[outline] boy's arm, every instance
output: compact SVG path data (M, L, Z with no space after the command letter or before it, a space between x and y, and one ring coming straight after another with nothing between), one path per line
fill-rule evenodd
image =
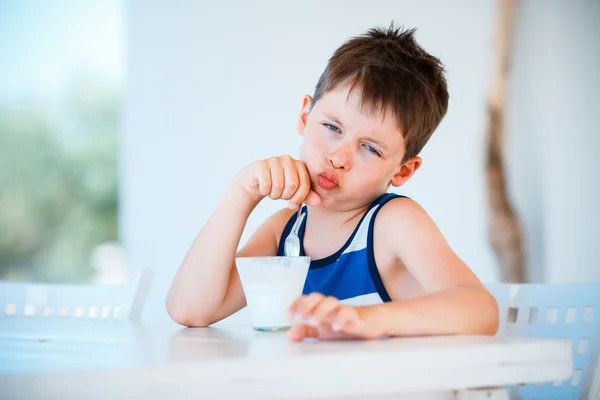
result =
M375 234L378 241L402 263L423 290L424 295L413 299L388 303L376 308L368 307L363 310L366 320L373 318L375 325L381 325L384 335L477 334L495 334L498 327L498 308L495 300L472 271L453 251L434 222L419 204L409 199L395 199L380 211L380 216L375 223L381 222ZM390 288L390 296L394 298L394 288Z
M236 251L247 220L257 203L240 193L238 188L232 185L211 217L195 239L177 272L166 299L166 307L169 314L177 323L187 326L207 326L241 309L246 302L239 281L239 277L235 268ZM274 255L276 251L275 236L271 228L272 224L269 219L257 230L244 248L239 253L243 255Z
M216 210L196 238L177 272L166 299L166 309L173 320L180 324L188 326L207 326L224 318L241 309L245 304L245 298L235 265L235 256L273 256L277 254L278 235L282 232L286 222L293 210L281 210L264 223L253 235L243 249L236 254L240 239L250 213L263 198L268 196L272 199L284 199L297 206L303 203L317 205L321 202L319 196L310 189L310 179L305 164L288 156L281 156L259 161L248 166L239 173Z
M379 305L360 307L349 307L316 294L301 298L290 311L300 319L308 318L313 324L299 326L289 333L292 339L299 340L308 336L331 338L351 336L370 338L381 336L464 334L495 334L498 327L498 308L495 300L475 275L452 250L433 221L417 203L408 199L395 199L382 208L376 221L374 236L377 246L394 255L399 264L404 265L423 290L424 295L408 300L398 300ZM393 299L395 288L388 288Z

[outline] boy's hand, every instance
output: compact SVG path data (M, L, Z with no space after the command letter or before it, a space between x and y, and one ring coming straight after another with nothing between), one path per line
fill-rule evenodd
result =
M249 198L258 202L267 196L273 200L282 199L289 200L289 207L294 210L303 203L315 206L320 205L321 199L311 188L310 177L305 164L301 161L294 159L288 155L278 157L274 157L256 162L244 168L238 175L236 179L242 189Z
M343 305L335 297L326 297L318 293L313 293L306 296L302 296L291 305L289 311L289 318L295 321L304 323L296 326L289 331L289 338L294 341L300 341L306 338L333 339L350 339L354 338L367 339L375 339L381 336L379 327L372 323L367 323L365 314L366 308Z

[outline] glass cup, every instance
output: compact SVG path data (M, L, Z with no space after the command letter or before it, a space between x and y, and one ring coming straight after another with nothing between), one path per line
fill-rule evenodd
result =
M292 325L292 321L288 320L287 315L289 307L302 293L310 263L310 257L288 257L271 256L267 257L236 257L236 264L245 296L252 323L253 329L257 331L270 332L288 330Z

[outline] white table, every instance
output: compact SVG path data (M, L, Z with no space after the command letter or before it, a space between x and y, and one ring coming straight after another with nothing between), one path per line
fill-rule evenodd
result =
M482 392L461 391L466 388L496 388L491 398L505 398L504 384L568 379L572 369L570 341L465 336L383 339L375 341L351 341L290 343L285 334L254 333L247 325L215 328L186 329L173 325L131 325L127 323L51 318L45 319L0 317L0 399L115 398L174 399L197 398L388 398L432 399L475 398Z

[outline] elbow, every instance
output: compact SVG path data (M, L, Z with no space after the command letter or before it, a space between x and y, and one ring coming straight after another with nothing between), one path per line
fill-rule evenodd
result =
M213 323L207 316L200 315L196 312L192 311L189 307L183 304L179 301L174 300L171 296L167 296L165 304L167 313L172 320L178 324L187 327L207 327Z
M479 324L478 325L477 334L481 335L492 336L497 334L500 325L499 316L499 308L496 299L486 290L481 295L480 301L481 307L480 315L478 319Z
M492 336L497 334L499 327L499 308L496 299L485 288L475 287L468 287L469 296L462 298L465 300L462 316L459 320L455 334L471 335Z

